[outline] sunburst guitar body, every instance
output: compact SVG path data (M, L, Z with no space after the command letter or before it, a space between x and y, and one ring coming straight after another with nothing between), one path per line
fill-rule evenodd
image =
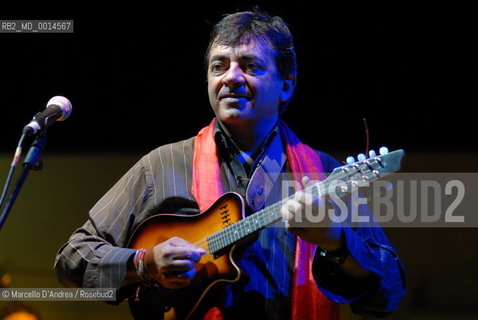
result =
M244 204L240 195L231 192L223 195L207 211L194 215L172 214L157 214L143 221L135 231L128 247L138 249L142 248L149 249L173 237L180 237L206 250L206 254L202 256L200 261L196 266L196 275L191 284L186 288L173 290L169 292L166 304L169 311L165 314L165 319L188 319L205 311L207 306L213 306L215 301L206 302L206 297L210 298L216 296L211 293L214 289L219 290L221 283L230 283L240 281L241 271L234 261L233 255L236 244L229 246L227 250L220 250L215 253L208 247L207 237L241 220L244 216Z

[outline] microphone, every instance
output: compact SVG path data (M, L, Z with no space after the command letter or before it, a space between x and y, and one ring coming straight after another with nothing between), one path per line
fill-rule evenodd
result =
M62 96L55 96L48 101L46 109L42 112L37 113L29 124L24 127L23 131L26 135L30 135L35 134L39 131L43 129L48 127L57 121L63 121L67 119L70 115L72 111L72 105L70 101L66 98Z

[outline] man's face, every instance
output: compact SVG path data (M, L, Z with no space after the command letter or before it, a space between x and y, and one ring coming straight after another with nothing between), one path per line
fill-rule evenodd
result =
M228 124L241 124L257 122L264 120L278 120L280 102L289 99L292 92L291 80L283 80L276 65L272 49L250 40L249 44L245 44L234 47L219 45L213 46L210 51L207 77L208 81L208 93L210 102L217 118L222 122Z

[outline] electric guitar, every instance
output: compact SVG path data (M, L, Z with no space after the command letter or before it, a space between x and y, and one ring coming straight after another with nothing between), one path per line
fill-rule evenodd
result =
M220 289L221 284L233 283L241 280L241 271L234 259L234 254L238 243L266 227L282 219L280 209L285 202L293 197L293 195L282 200L247 217L244 216L245 208L244 201L240 195L229 191L220 197L204 212L192 215L169 214L165 213L154 215L145 220L135 229L127 247L138 249L142 248L151 249L156 245L176 236L184 239L207 251L196 266L196 275L187 287L180 289L168 290L167 294L163 295L166 301L160 301L168 307L163 319L189 319L194 318L208 310L213 304L214 297ZM316 195L332 195L338 197L343 197L364 184L387 175L400 169L402 159L404 155L404 150L398 150L378 155L362 161L347 164L337 168L324 180L312 184L303 190Z

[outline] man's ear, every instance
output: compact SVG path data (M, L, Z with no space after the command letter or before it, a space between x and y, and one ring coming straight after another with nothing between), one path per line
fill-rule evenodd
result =
M296 77L293 75L289 75L287 78L282 80L283 84L280 100L283 103L289 100L292 96L295 88L296 82Z

